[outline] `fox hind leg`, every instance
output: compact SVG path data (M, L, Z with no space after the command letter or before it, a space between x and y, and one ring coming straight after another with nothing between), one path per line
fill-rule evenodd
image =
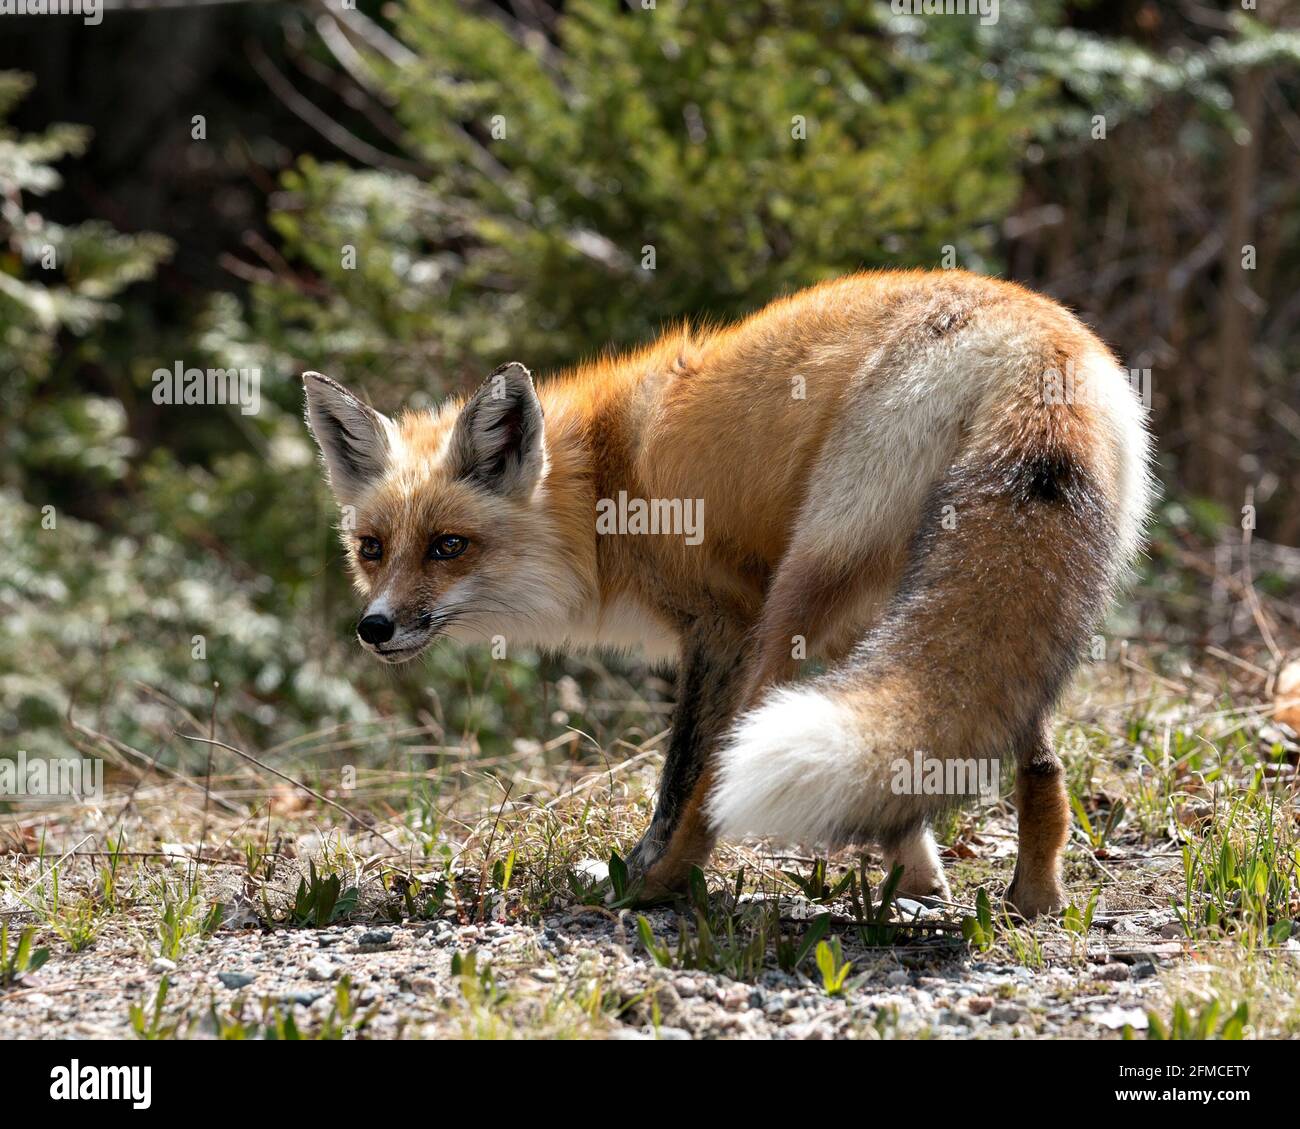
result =
M1069 837L1070 815L1062 763L1053 750L1045 723L1036 728L1032 737L1017 750L1017 770L1015 798L1018 815L1019 850L1013 877L1005 896L1008 906L1023 917L1030 918L1062 908L1066 900L1061 878L1062 854Z
M905 897L931 896L947 900L951 899L951 892L945 877L934 837L928 826L921 824L900 837L882 844L884 853L884 869L887 877L895 866L902 865L903 871L896 893Z
M864 548L843 564L812 548L802 546L790 551L776 573L755 633L755 657L742 700L746 709L758 705L765 690L795 679L801 658L813 657L825 651L844 651L857 641L861 626L887 598L891 563ZM859 627L850 634L843 633L851 623ZM837 658L841 655L833 652L826 657Z

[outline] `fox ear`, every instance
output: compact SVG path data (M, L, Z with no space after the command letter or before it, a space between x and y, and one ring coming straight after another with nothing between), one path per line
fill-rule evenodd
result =
M320 448L332 490L340 503L349 502L382 474L395 439L396 429L391 420L369 407L343 386L319 373L306 371L303 375L307 403L306 410L307 423Z
M541 475L545 462L542 408L535 391L530 373L521 363L513 362L496 369L461 410L453 432L450 457L458 475L503 496L525 498L530 495Z

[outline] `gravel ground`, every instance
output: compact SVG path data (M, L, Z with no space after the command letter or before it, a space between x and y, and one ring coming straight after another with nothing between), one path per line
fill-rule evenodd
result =
M0 1000L0 1038L134 1037L129 1014L132 1003L151 1013L159 981L170 982L163 1015L182 1024L179 1034L210 1037L232 1015L291 1014L303 1033L317 1029L337 1006L337 986L346 977L355 1012L348 1035L371 1037L455 1037L467 1035L564 1034L635 1038L786 1038L895 1037L994 1038L1117 1035L1125 1024L1144 1030L1147 1010L1162 994L1160 971L1183 957L1171 911L1114 915L1097 920L1086 944L1054 928L1043 942L1040 968L986 961L949 934L874 950L862 947L851 930L838 932L852 967L852 988L836 999L810 978L767 968L749 983L706 972L661 968L650 958L637 935L636 914L580 906L531 925L496 922L462 925L451 919L397 926L351 925L312 929L226 929L200 941L175 964L142 954L137 938L103 938L82 954L58 953ZM473 952L495 981L489 993L452 973L453 954ZM677 913L660 908L645 914L657 937L676 943ZM780 899L782 917L796 919L824 912L799 898ZM904 915L937 920L937 912L903 900Z

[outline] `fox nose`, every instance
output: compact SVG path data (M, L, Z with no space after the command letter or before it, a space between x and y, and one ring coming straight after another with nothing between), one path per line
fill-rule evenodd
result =
M388 641L393 637L395 629L394 621L382 614L371 614L363 617L357 625L357 635L365 642L372 645L377 645Z

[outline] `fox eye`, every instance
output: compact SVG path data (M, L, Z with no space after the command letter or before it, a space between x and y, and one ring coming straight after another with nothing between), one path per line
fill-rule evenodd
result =
M369 536L360 538L359 549L360 556L364 559L369 560L378 560L382 557L383 551L382 544L379 539Z
M443 535L433 539L429 548L428 555L430 559L439 560L447 560L461 555L469 546L468 539L455 535Z

